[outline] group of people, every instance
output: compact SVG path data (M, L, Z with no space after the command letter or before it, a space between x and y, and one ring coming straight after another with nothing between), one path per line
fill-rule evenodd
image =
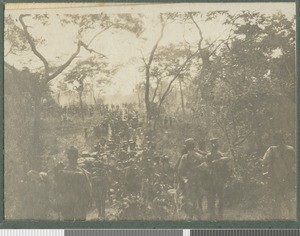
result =
M232 165L232 159L223 156L218 147L218 138L210 139L211 151L207 152L197 149L197 145L194 139L190 138L185 141L183 150L175 165L171 164L169 157L156 152L154 141L147 140L142 147L137 147L134 142L123 142L121 146L114 144L110 139L102 146L96 144L91 152L84 152L80 155L78 149L72 146L67 152L68 165L58 164L55 169L55 190L59 200L58 204L59 214L62 220L85 220L92 204L98 209L98 219L107 219L107 203L121 208L120 219L126 220L135 219L167 219L177 214L180 220L184 214L186 220L200 220L203 213L202 199L206 196L208 203L208 211L211 219L223 218L224 199L223 192L227 181L230 177ZM148 211L147 216L142 210ZM216 213L216 205L218 205L218 209ZM149 206L153 211L149 212ZM176 192L171 193L173 188Z
M211 150L207 153L201 150L196 149L196 143L194 139L190 138L185 141L185 149L184 149L181 157L176 164L178 172L178 184L180 193L182 196L182 210L185 212L187 219L201 219L202 209L202 197L206 194L209 216L210 219L217 219L215 218L223 219L224 199L223 193L226 183L230 177L233 166L233 159L226 157L219 151L218 139L214 138L210 139L211 146ZM218 210L216 213L216 200L218 200Z
M63 167L62 165L56 168L55 175L56 190L61 200L60 214L62 219L67 220L85 220L88 212L93 204L97 209L99 219L107 219L107 204L120 210L118 219L128 220L129 219L139 219L142 209L138 208L136 204L143 204L142 208L147 204L154 203L153 207L159 208L161 194L172 188L173 181L172 168L170 163L168 157L158 155L149 141L143 148L136 149L135 143L123 142L122 146L113 145L109 140L103 149L100 149L97 144L89 155L84 153L80 156L78 150L74 147L70 147L67 152L68 164ZM166 208L169 205L164 203ZM138 198L140 203L136 202Z
M142 123L136 110L129 106L113 106L103 105L100 110L102 119L101 123L93 128L94 137L97 142L92 145L91 150L80 152L76 147L72 146L66 151L67 163L58 163L52 172L53 176L51 187L47 188L48 195L43 197L52 196L50 205L63 220L86 220L91 209L97 209L99 219L111 219L111 215L119 215L112 219L127 220L170 220L179 219L194 220L209 219L213 220L224 219L224 208L225 204L224 191L229 181L233 178L235 159L220 152L218 138L211 138L209 151L200 150L196 141L192 137L185 140L182 151L178 157L169 157L156 147L158 142L149 130L148 126ZM264 174L270 194L269 199L272 204L272 214L281 217L284 207L292 212L292 196L295 192L295 150L290 146L285 145L283 134L279 132L274 135L275 145L269 148L262 159ZM42 173L29 172L30 176L42 187L40 179L46 182L46 175ZM171 127L174 121L167 115L163 123ZM35 195L29 205L41 203L42 202L33 200L39 195ZM207 211L204 206L207 200ZM108 209L114 208L114 212Z
M83 106L82 107L74 105L67 106L63 106L58 108L58 112L60 112L63 118L66 118L71 116L74 117L74 115L79 115L84 112L84 116L91 117L95 115L105 116L107 113L114 112L119 112L126 111L126 112L134 110L135 104L133 103L124 103L120 105L118 104L108 104L100 103L98 104L93 105L89 105L83 104Z
M138 112L133 109L129 110L125 108L122 109L117 106L107 110L102 115L102 119L101 123L93 128L94 133L96 138L98 139L103 137L107 138L107 137L119 143L123 140L127 140L127 141L131 139L136 140L136 133L141 124L140 124Z
M224 190L226 183L232 175L235 163L233 159L225 156L219 151L218 139L212 138L210 141L211 147L211 151L207 153L196 149L197 145L193 139L187 139L185 142L185 148L180 159L177 161L180 194L182 195L182 207L188 219L201 219L202 209L202 198L204 194L207 199L207 205L209 214L208 219L214 220L217 219L223 219L224 207ZM296 182L296 160L295 151L293 147L285 144L284 135L281 131L275 133L273 139L275 144L268 148L261 161L264 172L262 174L264 182L264 189L267 207L271 208L267 217L270 219L278 219L295 218Z

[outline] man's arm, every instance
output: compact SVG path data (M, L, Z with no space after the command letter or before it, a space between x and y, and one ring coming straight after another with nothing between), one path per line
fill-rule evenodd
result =
M209 153L208 152L198 149L197 148L197 153L202 154L200 155L205 156Z
M187 160L186 159L186 155L183 155L179 163L178 170L178 172L179 176L185 178L187 175L187 170L186 172L187 163L186 165Z
M272 147L269 147L264 155L262 159L263 173L267 173L269 171L269 167L271 159Z
M295 149L291 146L287 146L289 154L288 153L289 157L289 160L288 158L289 162L288 165L289 165L293 173L294 172L295 174L296 170L296 154Z

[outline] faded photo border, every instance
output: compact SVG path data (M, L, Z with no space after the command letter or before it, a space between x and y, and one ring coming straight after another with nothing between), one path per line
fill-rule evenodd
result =
M260 229L296 229L300 228L300 223L299 219L300 213L300 192L299 183L300 175L299 154L298 149L300 145L299 133L300 131L299 125L300 121L300 103L297 102L296 136L297 180L297 217L296 221L196 221L192 222L182 221L83 221L70 222L54 221L41 221L19 220L4 220L4 59L0 66L0 71L2 76L2 80L0 84L0 95L3 102L0 111L2 121L0 127L2 133L1 137L2 155L0 159L0 172L2 175L0 179L0 198L2 202L0 205L0 229L35 229L39 228L44 229L118 229L219 229L238 228L249 229L253 228ZM299 34L300 26L300 0L290 1L283 0L267 1L253 1L249 0L237 1L225 1L215 0L211 1L199 0L191 0L187 2L194 3L221 3L226 2L237 3L242 3L279 2L287 3L290 2L296 2L296 59L296 81L297 85L296 90L296 101L298 101L300 92L300 87L298 80L300 69L299 59L300 53L299 45L300 32ZM1 55L4 55L4 12L6 7L9 8L11 4L21 3L23 8L42 8L45 3L50 3L50 8L65 7L69 2L62 2L58 0L40 0L35 2L28 0L9 0L4 2L2 1L0 6L1 22ZM137 1L129 1L111 0L99 2L99 1L88 0L83 3L79 0L72 0L73 7L81 7L79 6L89 7L106 5L141 4L168 3L182 3L185 1L172 1L168 0L162 1L157 0Z

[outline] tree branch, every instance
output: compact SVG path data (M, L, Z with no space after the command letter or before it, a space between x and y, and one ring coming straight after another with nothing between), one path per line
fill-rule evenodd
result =
M200 38L198 44L198 50L201 51L202 47L201 45L203 40L203 36L202 31L196 21L195 21L193 16L191 12L187 13L189 14L189 16L195 25L198 30L198 31Z
M147 67L147 63L145 58L146 57L142 56L142 59L146 67Z
M145 79L145 102L146 108L147 120L148 122L151 118L150 109L151 111L150 98L150 70L151 66L154 56L154 54L159 44L159 43L163 37L165 27L165 23L163 20L162 14L161 16L160 14L160 18L161 28L160 35L152 49L148 60L148 63L145 63L146 70L145 73L146 74Z
M91 53L95 53L102 56L102 57L106 57L106 56L94 50L89 48L89 46L93 41L94 39L105 31L109 29L112 25L109 26L104 29L95 35L93 37L89 42L88 44L85 44L81 41L78 42L76 50L65 63L58 67L58 68L55 72L50 75L49 72L49 64L47 60L45 58L37 49L35 43L33 39L27 30L28 26L25 25L23 18L29 16L28 14L24 14L19 16L19 20L21 24L25 34L27 40L33 53L43 62L45 70L45 77L46 83L47 83L56 77L61 73L62 73L64 69L68 67L75 58L76 58L80 51L81 46Z
M63 72L64 69L71 64L71 63L76 57L79 53L80 51L81 45L82 47L82 43L80 40L77 45L77 49L76 50L65 63L58 67L58 68L53 74L49 75L47 79L46 78L46 83L47 83L56 77L62 72Z
M87 45L87 46L91 46L90 45L97 36L98 36L113 26L112 24L108 26L101 31L94 35Z
M19 16L19 20L22 26L23 30L25 34L25 36L29 44L31 49L36 56L43 62L45 70L45 75L48 76L49 70L49 66L48 62L45 58L37 49L34 41L32 37L27 30L28 26L25 25L23 18L31 15L28 14L23 14Z
M172 85L174 82L179 76L184 69L189 60L197 53L198 53L199 50L198 50L189 56L187 58L176 74L170 82L167 88L162 96L160 100L159 106L161 106L163 102L166 98Z
M161 28L160 35L151 51L149 59L147 65L147 67L151 67L150 66L153 60L154 54L158 46L160 41L162 40L164 32L165 26L165 21L164 23L161 15Z
M93 52L98 54L102 56L102 57L106 57L106 56L100 53L99 53L92 49L89 49L86 44L85 44L81 41L79 41L77 45L77 49L76 50L65 63L58 67L58 69L52 74L47 77L46 80L47 83L59 75L64 69L70 65L72 61L76 58L80 51L81 46L91 53Z
M221 40L221 41L209 55L209 57L214 54L219 47L223 44L225 44L230 51L230 49L228 43L230 38L232 35L233 29L233 25L230 30L230 32L227 38L223 40Z
M90 44L86 45L85 43L81 42L82 43L82 47L83 47L88 51L91 53L95 53L103 57L104 58L108 58L103 54L98 52L93 49L91 49L87 46Z
M230 48L228 44L229 40L233 33L233 27L235 22L237 18L234 18L232 21L232 23L231 28L230 28L228 37L226 39L222 40L221 41L209 55L209 57L213 55L220 46L224 43L230 51ZM227 29L225 29L222 34L221 34L210 44L206 47L203 49L206 49L212 46L220 37L226 30Z
M218 37L214 38L216 39L214 40L207 46L202 49L207 49L211 47L211 45L212 47L214 43L217 42L217 41L223 34L226 30L226 28L222 33L222 35L221 33Z
M152 99L152 103L153 103L157 93L161 79L160 79L157 77L156 76L157 81L157 85L154 91L154 93Z
M227 38L227 39L221 41L214 49L209 55L209 57L213 55L222 44L224 44L228 47L229 47L228 44L229 38L230 40L230 34Z
M252 130L247 134L240 140L236 142L231 146L234 147L235 147L241 144L252 134L253 130Z
M147 63L144 55L142 51L143 50L139 50L141 54L143 62L144 62L145 66L147 66Z
M66 62L60 66L58 68L55 72L47 77L46 82L47 83L51 80L53 79L66 69L76 57L79 53L80 52L80 48L82 45L80 40L77 45L77 49L76 50Z

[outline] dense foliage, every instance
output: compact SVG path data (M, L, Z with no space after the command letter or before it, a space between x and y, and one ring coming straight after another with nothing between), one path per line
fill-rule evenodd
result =
M200 149L209 151L208 140L212 137L219 137L221 149L226 155L234 158L235 165L234 174L226 189L227 206L238 209L242 209L249 214L256 209L262 210L266 196L264 186L265 180L262 175L261 158L269 146L273 144L273 135L275 131L283 131L287 145L295 146L295 93L295 18L289 18L280 12L268 15L250 11L244 11L234 15L224 12L211 12L207 14L160 14L161 31L149 54L137 62L144 76L136 86L139 99L139 106L133 105L129 110L135 110L140 118L139 130L141 139L154 143L155 155L153 150L147 154L149 144L140 146L144 154L153 159L151 163L156 171L158 178L164 176L166 170L158 167L158 162L154 161L156 154L162 159L166 156L170 157L168 167L173 168L181 152L183 141L192 136L198 143ZM38 16L21 15L18 22L8 15L5 20L5 40L8 44L5 56L13 55L17 57L28 51L42 62L43 68L38 70L18 69L5 62L5 177L6 217L21 217L20 187L30 169L48 172L61 160L65 161L64 152L67 147L74 144L82 150L88 149L100 140L92 132L93 128L106 119L105 114L97 112L97 102L94 96L94 106L86 104L82 97L84 89L91 93L103 86L108 86L117 69L110 66L105 55L93 49L93 42L101 39L101 34L107 30L131 32L138 37L143 36L144 29L143 16L126 14L114 15L98 14L100 15L66 15L58 20L62 28L71 25L78 27L77 46L74 52L66 61L55 63L42 56L37 47L46 44L44 40L30 33L30 28L26 25L35 22L44 25L49 24L51 16L45 15ZM173 213L164 206L177 204L168 191L173 188L174 174L168 170L171 180L160 179L153 181L152 191L160 194L146 201L144 196L136 195L129 195L125 197L120 193L113 192L110 206L119 212L119 219L130 218L139 218L142 210L149 218L166 217ZM199 38L198 43L189 43L184 39L178 44L161 45L167 25L176 24L187 24L194 29ZM61 81L56 89L61 91L69 90L66 84L72 84L72 89L79 94L78 106L69 107L70 113L55 100L51 91L55 77ZM221 22L228 31L226 37L214 39L206 39L201 24L216 21ZM77 56L83 48L88 54L87 59L78 60ZM113 191L120 190L119 183L114 183ZM137 161L141 176L146 173ZM122 168L118 170L115 165L114 171L121 176ZM131 207L136 208L127 214L125 210ZM174 126L168 125L170 119L174 122Z

